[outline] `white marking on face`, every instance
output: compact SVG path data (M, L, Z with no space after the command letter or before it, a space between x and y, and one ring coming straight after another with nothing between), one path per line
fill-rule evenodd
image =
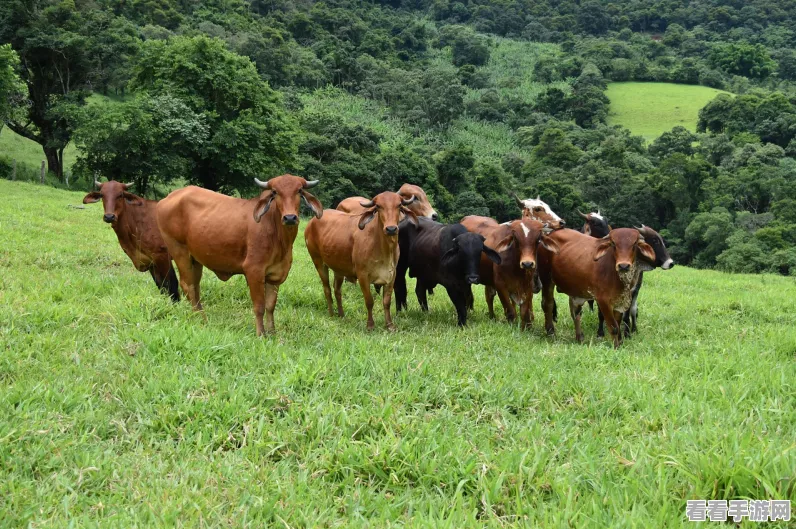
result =
M526 199L522 201L525 207L530 211L532 216L534 215L534 208L542 207L547 214L556 221L560 221L561 219L558 215L554 213L548 205L544 202L538 199Z
M589 214L589 215L595 218L600 220L604 220L603 215L602 217L599 213L595 213L593 212Z
M521 226L524 234L526 238L529 236L530 230L526 227L524 223L521 223Z

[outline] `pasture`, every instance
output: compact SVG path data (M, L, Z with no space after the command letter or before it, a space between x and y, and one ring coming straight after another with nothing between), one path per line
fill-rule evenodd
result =
M456 328L454 311L441 286L430 299L431 313L420 313L410 284L409 311L396 316L397 333L385 332L379 302L374 333L365 332L365 308L357 286L344 285L345 320L327 317L321 285L299 233L292 272L280 291L274 336L256 339L248 289L240 275L223 284L207 271L202 284L206 318L192 312L186 300L174 306L156 291L148 274L136 273L96 204L76 209L84 194L0 180L0 495L0 519L6 527L190 527L427 526L686 527L685 499L796 498L796 335L793 304L796 288L793 278L698 271L682 267L647 274L640 299L639 334L617 350L596 336L597 313L584 314L585 345L576 345L565 297L559 296L558 337L543 336L538 296L535 300L536 321L530 333L487 318L482 287L475 287L476 308L468 328Z
M605 94L610 100L609 115L607 121L608 125L621 125L628 128L633 134L642 136L648 141L652 141L663 133L679 125L693 132L696 130L699 110L723 91L708 87L668 83L628 82L620 83L609 83Z

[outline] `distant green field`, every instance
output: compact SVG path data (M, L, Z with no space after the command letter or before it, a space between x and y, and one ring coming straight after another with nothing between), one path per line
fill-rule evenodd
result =
M430 313L420 312L410 281L409 310L396 316L397 332L385 332L380 302L376 302L376 331L366 332L363 298L356 285L344 285L345 319L327 316L322 287L299 233L291 274L279 292L275 335L256 339L247 285L239 275L224 284L207 270L201 285L207 319L192 312L186 300L174 305L157 293L149 275L134 270L96 204L76 209L84 194L0 179L0 463L0 527L596 527L693 527L685 518L686 499L796 499L796 331L792 319L796 285L791 277L728 274L678 267L646 274L640 301L639 334L617 350L596 335L596 313L584 314L585 345L576 344L565 296L559 295L558 337L546 338L538 317L529 333L487 317L482 286L474 289L476 305L469 327L457 329L451 304L441 286L430 300Z
M667 83L649 83L627 82L609 84L606 94L610 100L610 106L608 123L622 125L628 128L635 134L644 136L647 141L652 141L662 133L670 130L674 127L680 125L692 131L696 129L699 110L719 94L726 92L708 87Z

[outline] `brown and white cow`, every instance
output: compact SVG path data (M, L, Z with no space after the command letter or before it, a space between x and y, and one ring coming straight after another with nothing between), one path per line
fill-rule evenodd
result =
M369 331L375 327L372 312L374 302L370 288L371 283L384 288L382 293L386 327L390 330L395 330L389 311L399 255L398 234L399 217L401 212L416 225L417 218L414 212L408 208L413 201L393 192L384 192L369 200L363 200L360 204L364 211L359 214L350 214L334 210L326 210L322 218L312 219L308 224L304 234L308 250L322 282L329 314L333 316L333 310L329 274L330 268L334 273L334 291L337 304L338 316L343 317L341 287L344 280L358 282L364 296L368 314L367 327Z
M463 218L461 222L469 231L480 234L485 237L484 244L500 254L501 260L499 264L491 261L484 256L481 257L480 282L486 286L485 294L490 318L494 318L493 302L496 292L501 302L507 320L513 322L516 318L515 304L520 305L520 319L523 330L529 328L533 320L532 302L534 291L537 291L535 278L538 248L543 247L553 254L558 251L557 244L547 235L551 230L538 221L529 218L525 218L502 224L485 217L469 216Z
M612 230L605 238L597 239L574 230L565 229L552 232L549 237L558 244L559 250L555 253L543 250L539 254L539 276L542 282L543 306L545 314L545 328L550 335L556 331L553 322L554 288L569 296L571 314L574 321L577 341L582 342L584 337L581 327L582 305L589 299L595 299L604 316L616 348L620 345L622 340L619 324L622 316L631 306L633 291L637 284L642 271L651 270L655 259L655 252L636 229L621 228Z
M406 201L414 199L412 203L407 208L414 213L418 217L425 217L437 221L439 217L437 213L433 208L425 192L421 187L415 185L404 183L397 193ZM366 209L361 206L361 202L367 202L368 198L356 196L347 198L340 202L336 209L343 212L354 214L360 214Z
M516 194L511 193L522 212L522 216L536 220L541 222L554 230L564 228L566 224L566 221L553 212L549 205L542 201L538 195L536 199L519 199Z
M292 175L282 175L265 182L255 179L255 183L264 190L259 196L248 200L231 197L194 186L175 191L161 201L157 211L158 224L169 251L179 270L181 286L196 310L201 310L200 285L203 267L210 269L224 282L237 273L245 275L253 304L257 334L275 330L273 314L277 300L278 288L287 278L293 259L293 244L298 232L300 199L304 199L319 219L324 212L319 201L307 191L319 182ZM264 312L267 318L265 328L262 321Z
M94 203L102 200L104 208L103 220L111 225L123 250L131 260L138 271L149 271L157 287L165 294L170 295L173 301L180 301L178 283L167 248L158 229L156 218L157 201L147 200L131 193L127 190L134 184L121 183L113 180L103 183L94 180L98 191L89 192L83 199L84 204Z

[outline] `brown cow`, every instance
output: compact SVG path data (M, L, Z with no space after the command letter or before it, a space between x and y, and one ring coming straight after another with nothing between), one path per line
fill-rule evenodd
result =
M526 218L498 225L496 221L485 217L467 216L460 222L470 231L483 235L486 239L484 244L494 249L501 255L501 264L496 264L482 256L480 271L480 283L486 285L485 293L490 318L494 318L493 301L496 292L501 302L507 320L513 322L516 318L515 304L519 304L522 329L529 328L533 320L532 300L536 282L535 277L538 247L543 247L552 253L558 252L557 244L547 235L551 230L538 221Z
M293 261L292 248L298 231L300 198L304 199L319 219L323 212L321 203L306 190L319 183L291 175L282 175L265 182L255 179L255 183L264 190L258 197L248 200L231 197L193 186L175 191L161 201L157 211L158 224L167 246L180 272L180 285L196 310L201 310L200 285L203 267L209 268L224 282L237 273L245 275L252 299L258 336L274 330L273 312L276 304L279 286L286 280ZM265 328L263 324L264 311L267 318Z
M405 200L411 200L414 195L415 199L408 208L418 217L425 217L437 221L439 217L437 213L433 208L430 203L425 192L421 187L404 183L397 193ZM361 206L361 202L367 202L368 198L356 196L347 198L340 202L336 209L343 212L354 214L361 214L366 209Z
M334 315L329 280L329 268L335 273L334 290L339 317L343 317L341 287L344 280L358 281L364 296L368 314L367 327L369 331L375 327L372 312L374 302L370 288L371 284L384 287L382 294L386 328L390 330L395 330L389 311L399 255L398 236L398 225L401 212L417 226L417 216L408 207L413 200L403 199L398 193L384 192L369 201L364 201L360 204L365 211L360 214L349 214L334 210L326 210L323 217L309 222L304 234L308 250L322 282L329 314Z
M512 195L522 212L522 216L528 218L539 221L553 229L560 229L565 227L566 221L558 216L546 203L541 200L539 196L535 199L527 199L523 200L518 198L513 192Z
M125 184L112 180L105 183L94 181L98 191L88 193L83 200L84 205L102 200L104 208L103 220L111 225L123 250L131 260L138 271L149 271L155 283L162 292L171 296L173 301L179 301L178 281L166 246L157 227L156 214L157 201L147 200L128 192L128 188L133 184Z
M570 308L575 327L577 341L582 342L584 338L581 328L582 305L589 299L595 299L604 316L616 348L621 344L622 338L619 327L622 314L630 308L634 288L642 271L651 270L655 259L655 253L636 229L621 228L612 230L604 239L597 239L573 230L556 230L549 236L560 246L557 254L542 250L539 255L539 275L543 285L543 306L545 314L545 328L549 334L554 334L555 329L552 317L554 287L570 297Z

